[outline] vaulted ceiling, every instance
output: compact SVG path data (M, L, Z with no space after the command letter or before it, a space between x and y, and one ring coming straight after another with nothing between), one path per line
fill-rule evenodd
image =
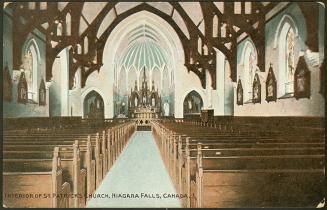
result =
M83 2L16 2L9 5L13 11L14 67L19 67L21 60L21 47L28 34L36 28L45 33L47 38L46 78L49 82L52 77L52 64L60 51L68 46L70 54L70 87L72 87L74 74L78 68L82 68L82 87L87 78L93 71L100 71L103 64L102 55L106 41L115 27L128 16L140 11L147 11L155 14L167 21L177 33L184 48L185 64L188 70L197 74L201 81L203 87L205 87L205 75L206 69L211 75L213 88L215 89L216 83L215 79L216 71L216 49L224 53L231 67L231 80L236 82L236 55L237 43L240 37L250 36L256 46L258 54L258 66L261 71L265 71L265 35L264 31L265 25L265 15L275 8L280 3L276 2ZM305 17L318 14L317 9L314 3L309 4L299 3L301 9ZM316 37L308 35L307 45L314 51L318 46ZM314 21L308 24L308 34L318 25Z

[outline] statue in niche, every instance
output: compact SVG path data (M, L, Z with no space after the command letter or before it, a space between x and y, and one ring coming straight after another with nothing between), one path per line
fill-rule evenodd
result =
M18 103L24 103L24 105L27 101L28 99L27 92L28 94L28 89L26 79L24 71L23 73L22 71L20 77L17 90L18 92L18 100L17 98Z
M294 87L295 91L294 92L294 96L296 99L301 98L310 98L310 83L311 77L310 72L306 63L305 60L304 56L301 56L299 59L295 72L294 77Z
M120 110L120 114L124 115L125 113L125 102L122 102Z
M272 97L274 93L273 91L273 87L272 80L271 80L269 81L268 82L267 92L268 94L267 93L268 97Z
M144 94L143 96L143 99L142 100L144 106L146 103L146 98Z
M164 110L164 116L169 116L169 104L167 99L164 104L164 108L163 106Z
M304 73L302 70L298 75L299 79L298 77L297 84L297 89L299 92L303 92L305 89L305 82Z
M191 113L192 113L192 109L193 107L191 98L189 98L188 101L188 112Z
M11 76L9 72L8 66L6 66L3 71L3 78L4 86L3 88L4 100L9 101L13 100L12 99L12 83Z
M137 107L138 105L138 99L135 95L134 100L134 106Z
M184 100L183 105L184 110L184 114L199 114L201 112L201 108L203 104L202 100L200 95L194 91L192 91L192 92L188 94Z
M43 78L41 80L39 91L39 105L42 106L46 105L46 89L45 84Z
M243 105L243 89L241 79L238 80L237 91L237 105Z
M277 99L277 83L272 66L272 64L270 64L270 66L267 77L266 82L266 101L268 102L272 101L276 101Z
M151 103L153 107L156 105L155 98L153 95Z
M96 100L96 108L98 109L102 108L100 106L100 100Z
M94 103L92 101L90 104L89 117L89 118L93 118L95 111L94 107Z
M256 73L254 78L253 85L253 103L261 103L261 86L258 74Z

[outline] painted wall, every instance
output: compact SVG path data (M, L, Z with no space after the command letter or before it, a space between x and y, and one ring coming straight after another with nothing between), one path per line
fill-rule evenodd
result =
M284 116L282 115L290 116L324 116L324 104L325 102L323 96L319 92L320 84L319 71L319 65L313 65L309 60L306 53L305 56L308 66L311 72L311 95L310 99L302 99L296 100L295 98L279 99L275 102L271 102L269 103L265 101L266 95L265 90L266 88L265 83L267 76L270 63L272 63L275 75L278 83L279 74L278 70L279 62L281 62L279 58L279 46L275 44L276 31L278 31L278 25L286 14L292 17L298 29L298 36L296 39L299 48L295 50L296 59L295 62L296 64L301 50L306 51L306 47L304 43L306 39L306 27L303 15L296 3L292 3L283 11L268 22L265 29L266 42L266 54L265 63L266 67L265 72L260 72L259 74L261 85L261 104L255 104L249 103L239 107L236 103L236 84L234 88L234 116ZM242 54L246 41L250 38L247 38L238 45L237 59L238 63L237 69L238 77L242 77L243 68L242 61ZM323 48L323 39L324 32L323 15L320 13L319 28L319 34L320 50L319 54L320 56L319 61L321 62L324 55ZM323 12L322 8L319 12Z
M46 106L38 106L38 100L36 101L37 103L31 103L23 104L17 103L17 88L18 80L15 82L13 82L12 95L12 101L10 102L3 101L3 118L28 117L34 116L36 117L49 116L49 90L47 90L47 97ZM13 43L12 36L12 13L9 7L4 11L3 20L3 67L8 65L11 76L13 77L13 56L12 47ZM45 69L46 47L45 40L46 38L44 34L37 30L35 30L29 34L24 44L25 46L32 39L34 39L36 45L39 53L37 78L37 90L39 88L42 76L45 80Z

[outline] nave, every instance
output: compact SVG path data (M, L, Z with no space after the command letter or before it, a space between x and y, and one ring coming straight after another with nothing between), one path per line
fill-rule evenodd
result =
M118 159L104 179L99 187L94 194L97 195L109 195L111 198L92 198L88 203L87 207L92 207L96 208L103 207L109 208L118 207L171 207L169 208L180 207L180 202L178 198L167 198L171 195L175 195L176 192L165 167L151 132L147 131L136 131ZM157 193L161 198L152 198L152 196L156 197ZM134 196L134 198L126 198L126 196ZM114 199L112 196L113 193L117 195ZM118 193L125 197L118 197Z
M157 1L132 2L118 1L96 2L5 2L3 8L3 57L2 61L4 138L3 143L3 207L69 208L118 207L210 207L218 208L247 207L313 207L324 206L325 192L325 47L325 6L324 2L243 1L195 2ZM95 198L91 195L129 192L150 193L165 193L187 196L182 199L161 199Z

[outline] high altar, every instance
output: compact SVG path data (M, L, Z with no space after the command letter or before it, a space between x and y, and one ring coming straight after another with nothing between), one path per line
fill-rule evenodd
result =
M137 123L137 124L141 125L146 124L144 125L149 124L150 120L154 118L158 118L161 114L161 98L158 93L158 89L156 90L155 91L154 81L152 81L152 86L151 90L149 89L146 77L145 70L144 73L142 84L140 90L137 89L137 81L135 81L135 83L134 90L131 90L130 96L128 98L128 114L130 118L135 118Z

